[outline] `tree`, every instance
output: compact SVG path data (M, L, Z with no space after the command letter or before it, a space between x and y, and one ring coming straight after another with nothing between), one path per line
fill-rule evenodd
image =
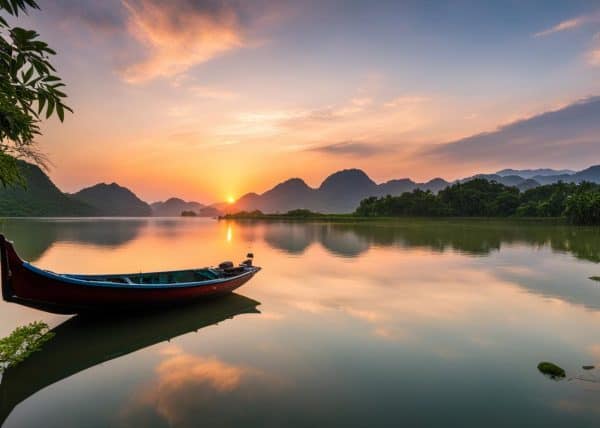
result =
M73 112L62 100L67 96L61 89L65 86L60 77L55 75L56 70L49 61L50 57L56 54L47 44L39 39L39 35L36 31L10 26L4 16L0 15L0 182L5 186L24 182L15 159L27 159L44 167L46 163L45 156L37 149L34 138L40 134L39 123L42 117L49 118L55 114L62 123L66 110ZM0 11L16 17L21 13L27 13L27 9L40 9L35 0L0 0Z

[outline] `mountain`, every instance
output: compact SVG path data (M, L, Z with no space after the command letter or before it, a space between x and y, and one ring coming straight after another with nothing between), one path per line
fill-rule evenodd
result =
M425 183L417 183L407 178L389 181L378 185L366 173L358 169L345 169L337 172L327 177L318 188L310 188L301 178L293 178L280 183L263 194L249 193L240 198L235 204L221 208L227 212L252 211L257 209L267 213L274 212L286 212L293 209L302 208L325 213L336 213L353 212L363 198L374 196L396 195L419 188L436 192L446 187L449 183L441 178L437 178Z
M580 171L569 174L548 175L548 176L537 175L532 178L541 184L548 184L555 183L559 181L568 182L579 183L583 181L587 181L596 183L600 183L600 165L596 165Z
M174 216L179 217L183 211L192 211L198 214L205 206L197 202L187 202L179 198L171 198L163 202L155 202L151 204L152 214L153 216L170 217Z
M571 176L574 182L578 182L587 181L596 183L600 183L600 165L596 165L583 170L576 173Z
M507 175L503 176L498 174L478 174L458 181L462 182L466 182L476 178L485 179L491 181L495 181L504 185L517 187L521 190L526 190L533 187L539 186L541 184L539 182L533 179L527 178L527 179L517 175Z
M570 175L576 172L571 170L565 169L561 170L557 170L545 168L539 169L526 169L522 170L508 169L504 169L495 173L496 175L503 176L519 176L526 179L531 178L538 176L547 176L566 175Z
M95 208L60 191L43 171L39 167L22 161L18 161L21 171L26 183L26 187L14 186L4 188L0 187L0 216L91 216L99 214Z
M95 208L100 216L125 216L129 217L146 216L152 215L152 209L148 204L140 199L130 190L115 183L110 184L100 183L84 189L72 195L75 198Z

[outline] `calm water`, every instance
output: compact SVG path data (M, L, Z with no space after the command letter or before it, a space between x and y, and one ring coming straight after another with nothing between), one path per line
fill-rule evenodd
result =
M236 295L205 305L196 305L159 314L102 321L53 315L1 302L0 334L4 336L17 326L36 320L45 320L57 332L54 339L22 365L5 373L0 384L0 415L7 427L70 427L327 426L598 427L600 419L600 370L583 371L582 364L600 364L600 283L587 278L600 273L600 230L534 224L413 221L377 224L232 223L198 219L74 219L65 220L6 220L0 226L24 258L57 272L93 273L188 268L229 260L240 261L249 250L264 269ZM584 378L556 382L541 375L535 366L544 359L563 365L569 376Z

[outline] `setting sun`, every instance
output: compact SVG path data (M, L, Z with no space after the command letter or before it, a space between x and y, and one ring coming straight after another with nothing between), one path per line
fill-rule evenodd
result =
M235 202L235 198L232 196L227 196L226 201L227 199L227 203L232 204Z

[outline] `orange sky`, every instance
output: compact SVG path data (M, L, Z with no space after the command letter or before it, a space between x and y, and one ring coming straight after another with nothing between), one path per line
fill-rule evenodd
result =
M76 5L48 4L25 19L22 25L36 27L58 52L55 63L68 84L69 103L76 111L63 124L53 121L44 124L41 143L54 165L49 174L61 189L71 192L98 182L119 182L150 202L175 196L207 203L240 196L249 191L263 192L285 178L301 177L314 187L337 169L358 167L377 181L406 177L424 181L437 176L450 179L507 167L552 167L583 168L590 163L590 150L573 149L568 157L546 155L543 149L535 159L516 150L512 156L434 158L422 155L424 150L558 108L600 92L597 55L600 24L596 10L583 1L542 11L526 5L513 12L519 21L507 26L503 16L494 16L492 4L473 9L459 3L455 12L442 11L431 5L424 9L405 2L383 2L376 8L352 4L340 9L337 1L311 3L312 8L303 8L294 2L258 1L252 5L215 1L208 5L182 0L166 3L155 0L112 0L105 3L83 1ZM487 34L463 24L464 19L489 29ZM576 17L575 24L560 24Z

